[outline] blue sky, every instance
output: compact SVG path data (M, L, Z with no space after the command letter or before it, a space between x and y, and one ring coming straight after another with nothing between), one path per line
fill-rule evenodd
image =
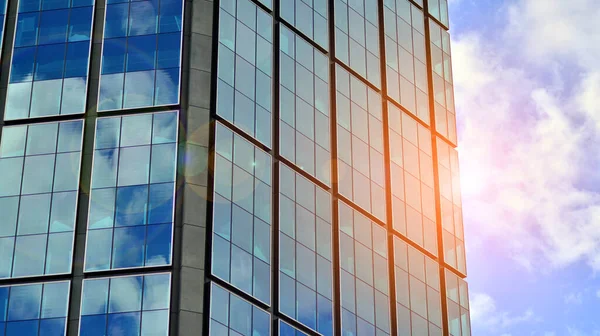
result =
M600 14L600 1L594 0L449 0L450 12L454 77L458 117L462 183L473 336L562 336L600 336L600 149L600 30L596 22Z

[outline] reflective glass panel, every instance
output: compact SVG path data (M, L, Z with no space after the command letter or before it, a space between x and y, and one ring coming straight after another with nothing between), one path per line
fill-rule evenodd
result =
M399 335L440 335L442 330L442 300L440 286L439 264L416 249L408 245L397 237L394 237L395 274L396 290L396 303Z
M280 17L296 28L323 48L327 50L329 41L327 0L315 0L311 1L299 0L282 0L280 3Z
M288 167L280 163L279 221L280 225L279 278L280 282L279 295L279 304L281 312L323 335L333 335L332 256L331 198L328 192L318 187Z
M106 10L98 107L99 111L179 104L183 4L183 0L148 0L132 1L112 1L107 4Z
M329 113L330 109L329 94L329 69L327 56L323 54L283 25L280 28L280 122L280 152L282 156L325 183L330 185L330 124Z
M96 124L96 134L92 175L92 188L90 198L86 251L85 270L89 271L170 265L172 252L173 213L176 171L178 115L176 111L149 114L139 114L121 117L99 118Z
M235 125L267 146L271 145L272 82L273 52L272 44L273 38L272 17L249 0L235 0L220 3L219 32L217 102L217 114Z
M446 142L439 138L436 140L438 156L438 169L440 189L443 235L444 259L448 264L463 274L466 274L466 265L465 252L464 233L462 213L462 205L460 187L460 176L458 158L458 152Z
M468 291L468 286L466 281L455 274L448 270L445 270L446 288L446 299L448 310L448 316L449 334L453 336L471 336L471 326L469 310Z
M453 84L450 45L450 35L446 30L430 18L429 23L431 44L430 42L430 49L432 64L432 71L435 106L434 110L435 114L435 119L436 131L455 145L457 144L456 121Z
M339 192L359 206L384 221L386 214L385 201L385 186L383 147L383 127L381 105L381 96L357 78L353 76L338 65L336 71L337 135Z
M66 336L70 281L51 282L0 287L0 334L8 336L62 336Z
M85 279L83 284L79 331L79 335L83 336L102 335L142 335L167 336L169 332L170 283L171 277L169 273L158 273L156 274L120 277Z
M387 254L387 234L385 228L373 222L342 202L338 202L340 233L340 261L342 320L342 334L355 335L359 329L358 335L390 335L390 311L388 267Z
M94 6L93 1L78 2L62 1L34 1L20 0L18 9L15 38L5 110L5 120L9 120L81 113L85 112L89 60L90 56ZM3 2L0 7L5 7Z
M236 335L271 336L271 317L269 313L255 306L236 295L211 282L210 293L210 322L208 336Z
M0 213L3 217L0 227L0 278L12 278L67 273L71 271L73 243L79 181L83 128L83 119L66 122L46 123L4 127L0 144Z
M353 1L335 0L334 5L335 15L335 54L337 59L350 67L360 75L377 87L380 87L381 78L380 69L380 61L378 15L378 2L375 0L359 0Z
M393 215L392 223L395 230L435 255L438 254L434 187L432 149L431 138L431 131L419 123L410 115L402 111L393 104L388 103L388 110L390 161L390 166L392 189L392 211Z
M268 304L271 300L270 279L271 243L271 208L272 204L271 157L218 122L216 128L216 140L213 230L212 259L212 273L243 291Z
M388 96L427 124L430 124L430 114L428 92L428 83L426 61L425 34L423 11L407 0L384 1L385 45L386 52L387 90Z
M295 328L287 323L280 320L278 325L279 331L279 336L308 336L307 334Z
M449 27L448 8L448 0L427 0L428 2L429 14L442 23L445 27Z

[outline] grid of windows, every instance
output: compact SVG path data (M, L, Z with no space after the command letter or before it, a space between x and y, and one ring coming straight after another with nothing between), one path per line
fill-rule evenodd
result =
M170 281L171 277L169 273L157 273L159 274L90 279L85 279L83 283L79 331L79 335L84 336L117 335L138 336L142 335L167 336L169 329Z
M287 323L280 320L278 325L279 329L279 336L308 336L308 335L301 331L288 324Z
M350 67L360 75L377 87L380 87L381 79L379 41L378 12L378 4L377 0L335 0L335 52L336 58Z
M178 121L177 112L164 112L166 113L141 114L119 117L97 118L94 152L86 250L85 270L90 271L166 265L171 264L174 195Z
M395 274L396 290L396 300L398 335L419 335L442 336L442 306L440 286L439 264L407 244L397 237L394 237Z
M216 123L214 195L212 250L212 274L226 281L246 293L267 304L271 303L271 290L270 279L271 231L272 187L271 157L221 124Z
M448 8L448 0L428 0L428 6L429 14L436 19L442 23L445 27L449 27Z
M445 270L447 304L448 310L449 334L452 336L471 336L471 331L469 312L468 289L467 283L449 270Z
M14 44L4 118L8 120L81 113L85 112L88 68L90 52L90 40L94 6L93 0L20 0L18 6L18 10Z
M385 176L384 171L382 105L381 96L357 78L352 75L338 65L336 69L337 87L336 98L338 169L338 184L340 194L346 197L381 220L385 220L386 213L385 202Z
M281 312L323 335L333 335L333 324L332 289L333 285L332 256L331 196L327 192L284 165L280 164L279 198L280 248L279 271L279 304Z
M424 19L422 10L407 0L386 0L384 8L385 39L387 82L387 95L427 124L430 123L428 92L428 86Z
M70 281L63 281L61 282L52 282L35 284L8 286L0 287L0 335L9 336L55 336L66 335L67 313L68 309Z
M331 166L330 139L329 64L327 57L303 39L281 24L280 29L280 131L280 151L281 155L326 184L330 184Z
M461 195L460 188L460 181L458 159L458 153L456 150L441 139L437 139L438 164L438 168L440 191L443 235L444 255L444 259L448 264L456 269L461 273L466 274L466 267L465 250Z
M179 100L183 0L108 0L105 14L98 110L101 111L178 104Z
M454 99L452 73L450 51L450 34L434 21L430 19L429 21L430 27L432 71L433 69L433 83L435 103L435 119L436 131L454 144L457 144L456 123L456 119L454 107Z
M431 134L430 130L418 123L411 117L392 104L388 103L389 136L392 201L392 225L395 230L407 237L433 254L437 254L437 236L435 204L433 167Z
M259 336L271 336L271 317L269 313L257 307L215 284L211 282L210 309L210 318L209 335L214 336L230 335Z
M386 229L354 210L343 202L338 202L340 233L340 243L341 311L342 333L346 335L390 335L390 308L388 275L387 238Z
M273 55L273 28L271 16L249 0L231 0L220 2L219 31L217 104L217 114L232 123L264 144L270 147L271 143L272 81Z
M327 0L282 0L280 4L280 15L282 19L289 23L312 40L323 48L328 49L329 38L328 29L328 21Z
M71 269L76 207L82 144L83 120L70 121L72 122L49 123L4 127L0 147L0 212L3 218L0 227L0 278L9 278L68 273Z

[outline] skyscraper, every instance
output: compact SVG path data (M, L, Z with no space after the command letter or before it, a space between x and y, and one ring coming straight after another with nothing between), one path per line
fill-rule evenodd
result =
M117 335L125 336L202 335L347 335L470 335L452 79L447 0L221 0L5 0L0 5L2 24L0 150L0 336Z

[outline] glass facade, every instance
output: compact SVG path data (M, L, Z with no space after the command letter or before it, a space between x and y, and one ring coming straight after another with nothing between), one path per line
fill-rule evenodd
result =
M44 123L19 126L3 127L0 145L0 211L3 218L0 227L0 278L10 278L69 273L71 270L79 178L83 128L82 119L68 122Z
M332 255L331 195L284 165L279 164L279 183L280 188L279 201L279 220L280 226L279 239L280 243L279 260L279 306L281 312L323 335L333 335L333 298L332 293L333 283Z
M385 39L387 82L387 95L402 106L426 124L430 124L428 89L427 68L424 19L422 10L407 0L386 0L384 4Z
M388 102L390 162L392 193L392 227L398 232L424 248L433 255L437 254L437 236L433 167L431 133L429 129L423 126L407 114L392 104Z
M375 86L380 87L381 79L379 37L378 4L376 0L358 0L354 1L342 0L335 0L334 4L335 40L335 54L337 59L351 68L364 78L365 78Z
M107 0L104 22L104 33L98 107L99 111L115 110L178 104L179 103L181 55L183 0Z
M232 0L220 2L218 40L219 38L218 58L217 114L267 146L271 146L272 108L273 34L272 16L249 0Z
M452 147L443 141L438 139L437 143L439 180L443 234L444 256L446 263L460 272L466 275L466 264L462 208L460 188L460 181L458 161L458 152Z
M328 29L328 21L327 0L282 0L280 3L280 17L288 23L297 29L317 44L324 49L328 49L329 38Z
M223 288L213 283L210 285L210 322L208 336L236 335L271 336L271 316L265 311Z
M169 335L292 336L470 335L464 235L462 215L447 0L249 0L197 1L190 7L182 0L110 0L97 6L94 0L17 0L11 6L0 0L0 46L8 56L0 114L0 336L165 336ZM1 40L5 30L15 37Z
M120 277L88 279L84 280L82 294L79 331L79 336L122 335L132 336L139 335L165 336L169 335L169 316L171 277L169 273L159 273L150 275L126 276Z
M430 19L429 21L431 42L431 56L435 105L434 109L435 113L436 131L455 145L457 144L456 123L456 119L454 105L454 98L450 50L450 34L434 21Z
M341 316L342 334L347 335L390 335L390 309L387 234L385 228L374 222L342 202L338 202L340 234L340 272Z
M439 266L437 262L426 256L397 237L394 237L394 245L397 319L398 327L398 335L442 335L442 302L440 284Z
M385 220L386 213L385 198L386 180L385 182L382 106L381 96L359 79L348 72L338 65L336 69L337 139L338 165L338 182L340 194L349 199L381 220Z
M19 1L14 43L6 101L4 119L9 120L84 113L86 100L88 69L90 58L91 31L93 22L94 0L23 0Z
M88 224L85 265L85 270L90 271L167 265L171 264L175 175L177 148L176 142L178 123L177 112L160 113L101 118L97 119Z
M279 138L281 156L290 161L325 184L330 184L331 159L330 146L331 139L330 134L329 70L327 57L303 39L284 26L280 26L280 134Z
M468 285L464 280L448 270L445 270L446 286L446 297L448 312L449 335L456 336L462 336L471 335L471 330L469 314Z
M66 335L68 305L70 285L70 281L62 281L23 285L0 286L0 335L9 336L62 336Z
M244 292L267 304L271 303L271 239L272 177L271 156L219 123L216 127L215 152L215 169L213 221L212 274L234 286Z

